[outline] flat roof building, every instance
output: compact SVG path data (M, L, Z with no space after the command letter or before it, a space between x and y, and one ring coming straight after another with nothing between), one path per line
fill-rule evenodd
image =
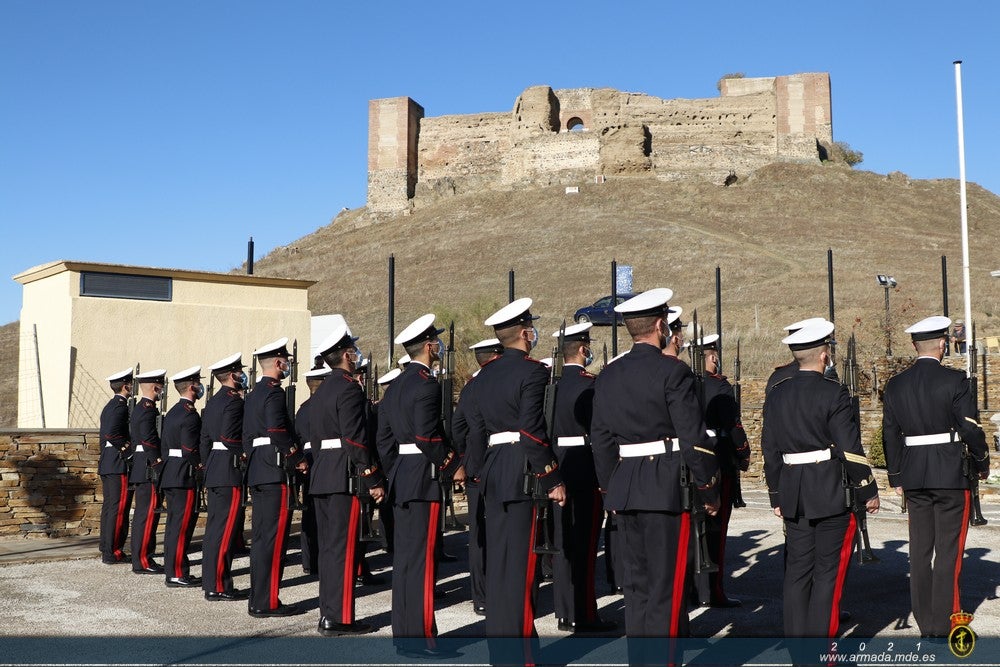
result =
M305 371L309 368L311 314L307 304L308 288L315 282L249 275L70 261L56 261L31 268L13 277L23 285L18 393L18 428L97 428L101 410L111 395L105 377L139 363L146 370L165 368L169 374L200 364L208 385L208 365L239 350L250 372L252 350L282 336L297 340ZM168 403L176 402L173 387L169 387ZM299 403L303 402L308 392L299 392Z

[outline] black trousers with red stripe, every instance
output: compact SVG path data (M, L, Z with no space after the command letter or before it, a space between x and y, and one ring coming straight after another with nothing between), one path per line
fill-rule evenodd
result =
M134 570L149 568L153 562L153 556L156 546L156 534L160 516L155 510L159 497L154 485L150 481L136 485L133 496L134 502L134 510L131 533L132 565Z
M720 508L716 516L706 516L705 523L708 548L712 561L718 568L717 572L709 573L692 574L699 601L704 604L722 600L727 597L724 591L725 571L725 546L732 509L732 493L734 481L730 473L723 473L720 477ZM697 545L692 543L692 554Z
M949 635L951 628L950 615L961 610L959 582L966 538L969 524L970 491L961 489L921 489L906 491L909 527L910 580L911 602L914 618L922 635L943 637Z
M355 607L354 584L356 568L361 505L358 498L352 494L336 494L312 496L317 528L318 545L317 558L319 581L319 599L320 615L334 622L348 624L355 621Z
M252 538L250 558L251 591L249 601L249 608L257 610L276 609L281 603L278 596L283 572L283 561L287 545L288 526L291 512L288 508L289 489L287 485L282 483L251 486L252 500Z
M483 501L480 484L467 478L465 485L468 508L469 540L469 564L471 597L474 607L479 608L485 606L486 598L485 553L486 530Z
M239 487L207 487L207 515L202 545L202 587L204 591L220 593L234 591L232 572L233 550L237 541L240 510L241 491Z
M555 617L574 622L590 623L597 619L597 607L595 585L595 570L598 538L603 514L603 505L598 489L568 490L566 504L562 507L554 504L555 545L561 553L553 556L553 586Z
M786 564L783 589L784 637L834 637L838 631L841 594L852 555L856 523L854 515L848 512L820 519L785 518L784 523L786 530Z
M188 552L198 515L194 488L170 488L164 490L167 509L164 539L164 570L166 578L176 578L190 576L190 567Z
M394 537L391 624L394 638L433 638L437 636L433 596L436 578L436 561L435 554L442 502L411 501L394 505ZM431 640L426 646L433 648L435 644Z
M536 511L532 500L505 503L488 491L485 495L487 580L486 593L486 634L490 637L537 637L534 621L537 600L539 560L534 551Z
M690 531L690 514L659 511L623 511L616 514L621 535L624 579L618 582L624 588L626 634L630 637L687 637L689 632L686 585Z
M103 497L101 513L100 536L99 545L102 556L108 558L121 559L123 555L123 549L128 533L128 521L134 493L128 488L127 474L101 474Z

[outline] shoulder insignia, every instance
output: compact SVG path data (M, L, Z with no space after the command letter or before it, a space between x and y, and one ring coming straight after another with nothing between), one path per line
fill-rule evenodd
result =
M581 376L587 378L595 378L596 376L588 371L583 369L580 373Z
M969 417L964 417L965 420L972 423L981 428L981 426L978 421Z
M861 465L869 466L870 465L868 460L865 456L845 451L844 455L847 461Z
M194 405L191 403L185 403L184 406L185 410L190 411L188 412L193 412L195 409Z
M536 364L543 365L541 361L533 358L529 356L525 356L524 359L528 361L532 362Z
M432 379L432 377L426 369L421 368L419 371L420 377L426 380Z

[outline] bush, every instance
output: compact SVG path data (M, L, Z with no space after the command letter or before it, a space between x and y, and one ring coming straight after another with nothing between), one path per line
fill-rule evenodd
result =
M722 81L729 79L740 79L745 78L745 74L742 72L737 72L733 73L728 73L723 75L717 82L717 89L721 94Z
M863 162L863 153L854 149L846 142L835 142L835 145L838 150L839 156L841 160L850 166L853 167Z
M872 467L885 468L886 465L883 446L883 434L882 427L881 424L873 434L867 448L867 456Z

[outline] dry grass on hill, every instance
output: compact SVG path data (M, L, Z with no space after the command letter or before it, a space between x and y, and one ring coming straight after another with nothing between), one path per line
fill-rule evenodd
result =
M884 296L874 274L891 273L900 283L890 294L894 352L906 354L909 348L902 329L914 320L941 310L940 256L948 255L951 317L961 317L961 260L958 184L953 180L917 181L831 165L773 165L730 188L703 183L631 179L581 185L579 195L565 195L563 186L516 192L487 192L447 199L406 216L375 218L362 209L342 213L331 224L260 259L255 266L258 274L318 280L309 295L313 315L341 312L383 365L386 356L387 262L390 252L396 257L396 332L421 313L435 311L443 321L456 318L456 338L463 347L491 334L480 322L507 299L507 269L515 269L517 296L533 296L544 338L577 309L610 292L610 261L633 265L636 290L668 285L688 317L696 307L708 331L714 331L714 269L721 266L724 336L730 348L725 370L730 371L735 338L742 338L744 374L759 377L788 355L779 342L783 325L808 316L827 315L826 250L834 252L838 337L843 341L855 330L863 362L884 352ZM998 267L994 249L1000 246L1000 197L972 184L969 191L973 308L980 334L1000 332L1000 287L988 273ZM611 340L607 327L597 328L598 343ZM534 356L547 356L550 344L545 343ZM471 355L462 356L462 368L471 368Z

